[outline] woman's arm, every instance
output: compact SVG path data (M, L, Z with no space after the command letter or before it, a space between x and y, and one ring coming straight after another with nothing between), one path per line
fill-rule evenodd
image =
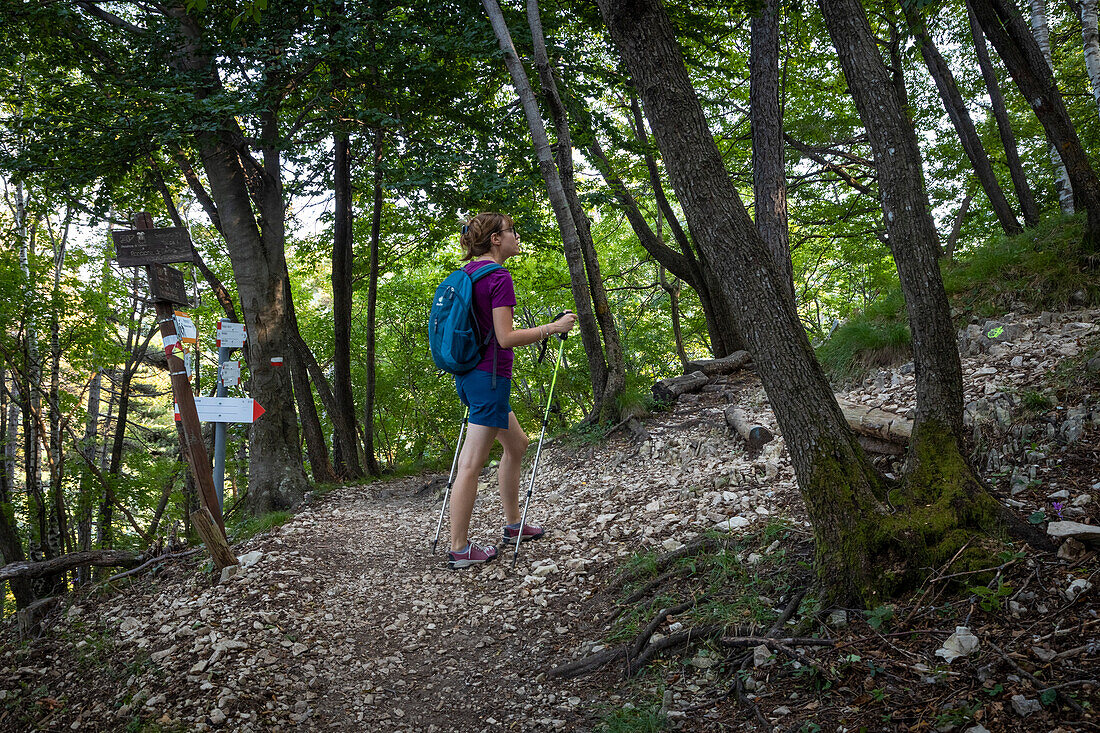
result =
M501 348L512 348L536 343L554 334L567 332L573 328L576 317L573 313L567 313L557 320L551 323L518 330L513 329L513 307L497 307L493 309L493 319L496 341Z

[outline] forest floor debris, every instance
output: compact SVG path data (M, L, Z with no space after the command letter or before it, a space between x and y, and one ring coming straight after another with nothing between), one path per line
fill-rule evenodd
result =
M919 591L904 601L867 611L818 607L811 582L812 539L781 438L751 452L726 426L722 413L732 404L779 436L759 383L750 371L713 379L715 389L687 396L646 420L643 441L617 432L599 444L555 442L545 448L531 516L550 530L545 539L524 545L515 571L507 559L463 572L447 572L443 555L429 552L439 498L420 490L431 476L344 487L315 498L285 524L233 548L246 561L235 576L217 584L197 557L181 558L68 596L50 612L38 637L21 642L13 622L0 629L0 730L346 730L401 731L614 730L939 731L1085 731L1099 728L1100 628L1096 546L1086 537L1064 541L1056 555L1007 548L997 566L982 574L938 567ZM1100 406L1086 362L1097 355L1098 311L1005 317L961 332L974 464L1010 505L1033 522L1061 521L1100 526ZM903 414L912 409L912 365L879 370L844 394L851 400ZM489 479L481 488L473 523L475 539L495 539L500 533L500 508Z

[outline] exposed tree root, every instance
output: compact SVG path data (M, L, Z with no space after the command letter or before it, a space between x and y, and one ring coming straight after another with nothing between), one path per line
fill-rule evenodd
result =
M631 676L638 672L655 656L661 652L690 644L721 637L726 632L726 625L710 625L709 626L695 627L689 629L664 638L647 646L642 653L635 658L627 661L626 676Z

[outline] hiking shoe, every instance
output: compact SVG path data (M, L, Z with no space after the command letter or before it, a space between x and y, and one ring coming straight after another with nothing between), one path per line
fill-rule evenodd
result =
M503 529L503 541L515 543L517 535L521 535L520 542L525 542L541 538L545 533L543 528L529 524L524 524L521 532L518 526L505 525Z
M496 558L498 553L495 547L490 547L483 546L470 542L464 552L448 552L448 569L462 569L467 568L473 565L484 563L492 560Z

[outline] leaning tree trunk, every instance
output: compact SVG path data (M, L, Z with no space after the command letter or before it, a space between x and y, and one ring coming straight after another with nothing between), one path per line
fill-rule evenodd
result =
M790 299L795 300L792 265L789 244L782 109L780 103L779 45L780 0L766 0L751 21L750 65L750 107L755 223L774 260Z
M333 357L333 388L337 413L330 416L339 450L335 468L338 474L346 478L359 478L363 476L355 430L356 415L351 376L351 337L353 282L353 203L351 185L351 165L350 134L343 132L334 136L334 213L332 267L331 277L333 297L334 348Z
M1010 0L972 0L972 7L984 33L997 50L1024 97L1029 103L1045 129L1048 139L1060 153L1073 189L1076 202L1087 210L1087 226L1082 248L1087 257L1094 257L1100 250L1100 182L1090 163L1066 108L1051 71L1040 49Z
M1071 179L1065 163L1059 154L1057 144L1054 140L1050 140L1048 148L1049 156L1055 172L1057 192L1061 209L1066 214L1071 214L1075 212L1074 192ZM1044 0L1030 0L1030 18L1031 34L1043 56L1047 67L1052 75L1054 70L1049 38L1049 31Z
M71 220L71 210L66 216L60 239L55 243L50 324L50 385L48 401L50 410L49 429L50 494L53 516L51 523L58 533L57 553L62 554L72 551L72 540L69 535L68 518L62 483L65 461L64 447L62 440L62 415L60 407L61 358L62 354L60 342L60 313L64 300L60 285L66 254L67 242Z
M997 180L988 156L960 93L952 72L934 44L918 11L906 7L906 13L910 28L913 33L925 62L939 92L943 104L960 139L962 146L991 205L994 213L1006 234L1013 235L1020 233L1022 229Z
M606 390L608 381L608 369L600 339L599 330L587 285L582 247L573 217L554 161L545 127L525 71L512 42L510 33L496 0L483 0L483 5L489 17L524 111L542 176L547 186L550 202L561 233L582 340L589 367L594 400L599 400Z
M968 20L980 69L984 79L1000 137L1005 153L1008 168L1026 226L1033 227L1039 223L1040 213L1029 182L1024 172L1019 156L1016 138L1012 130L1007 108L997 75L990 59L984 35L974 15L970 0L967 0L967 8Z
M1098 29L1098 0L1082 0L1080 7L1080 17L1082 25L1082 35L1085 63L1095 103L1100 107L1100 29Z
M592 298L595 316L601 331L607 368L607 376L603 393L595 397L591 418L596 422L618 422L621 398L625 388L625 362L618 330L606 293L592 237L590 223L576 192L572 154L572 141L566 109L561 100L553 68L550 63L543 35L537 0L527 0L527 16L532 35L534 60L544 98L547 102L557 137L557 168L565 197L574 221L580 242L589 292Z
M882 501L888 484L869 462L847 425L810 345L792 302L786 296L770 253L757 232L729 176L692 87L670 22L658 0L599 0L602 15L638 87L673 184L699 246L724 284L756 364L769 365L758 370L788 447L817 538L817 572L830 595L839 599L858 598L869 605L917 581L930 556L919 549L920 534L913 538L908 515L896 518Z

